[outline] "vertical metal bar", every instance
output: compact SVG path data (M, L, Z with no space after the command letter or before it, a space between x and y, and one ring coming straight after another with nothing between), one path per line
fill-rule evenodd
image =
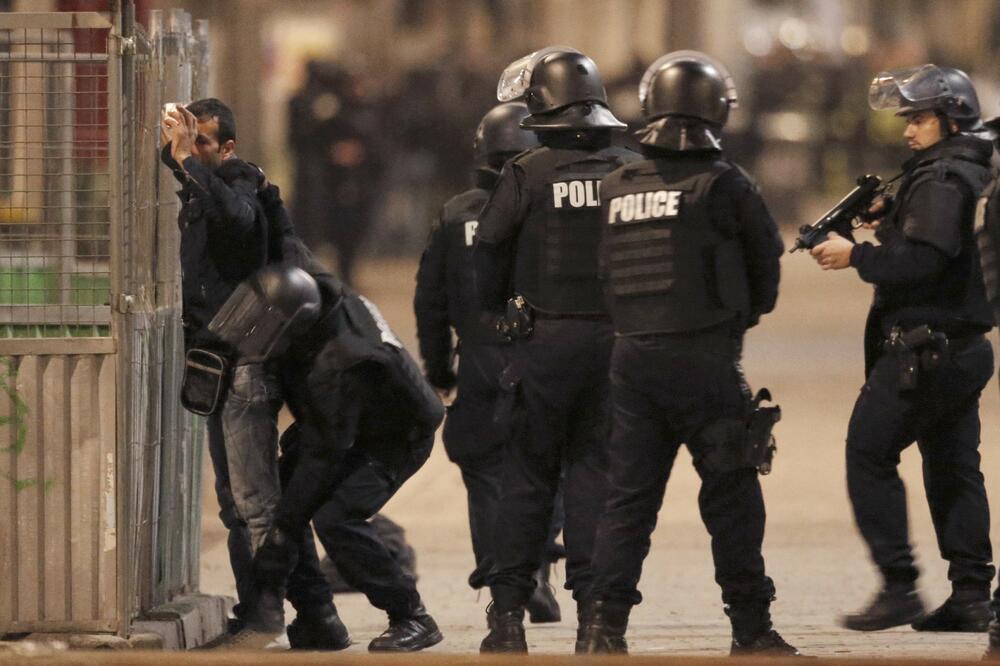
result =
M123 191L122 183L124 152L122 143L123 135L122 83L123 79L120 37L124 37L121 0L112 0L111 7L113 25L108 40L108 159L110 179L109 185L110 193L109 210L111 246L110 250L112 313L112 334L119 346L116 375L118 399L116 461L117 493L117 524L121 527L117 532L118 573L117 578L117 632L127 636L130 620L128 578L130 549L129 528L130 509L122 499L129 498L131 485L129 428L130 414L122 406L128 402L131 387L128 381L132 351L126 317L117 305L126 287L125 269Z

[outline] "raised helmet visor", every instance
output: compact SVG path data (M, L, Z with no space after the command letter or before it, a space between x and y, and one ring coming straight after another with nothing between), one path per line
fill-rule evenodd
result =
M878 74L872 82L869 91L869 105L873 110L906 109L924 102L929 102L952 96L953 92L945 74L940 68L932 64L926 64L920 66L884 71Z
M550 46L531 53L511 63L503 72L500 78L497 89L497 99L501 102L515 101L523 98L531 83L531 75L536 66L549 54L560 52L582 53L572 47L560 46Z

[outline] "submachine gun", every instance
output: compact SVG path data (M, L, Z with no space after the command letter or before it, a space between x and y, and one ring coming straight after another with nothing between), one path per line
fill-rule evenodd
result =
M835 232L848 238L852 238L852 230L861 225L853 223L856 218L865 220L868 209L876 198L885 191L880 177L869 174L858 178L856 187L812 225L804 225L799 228L799 235L790 251L809 250L826 241L830 232Z

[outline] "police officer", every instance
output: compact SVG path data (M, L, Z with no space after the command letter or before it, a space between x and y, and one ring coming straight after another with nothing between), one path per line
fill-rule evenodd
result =
M636 587L671 469L681 443L687 444L702 482L698 506L710 537L717 579L732 627L732 653L799 654L772 629L769 608L775 592L761 553L766 514L756 467L766 460L754 458L753 450L767 451L774 411L757 412L739 363L744 332L775 307L783 246L778 231L752 179L721 153L720 133L738 96L726 67L700 52L684 51L664 55L647 69L638 92L648 126L640 133L644 161L630 163L605 177L601 185L603 234L602 263L615 337L611 363L612 429L609 451L610 494L598 525L592 568L594 581L578 635L577 652L627 652L625 633L631 607L643 599ZM772 420L753 430L758 418Z
M460 467L468 495L470 529L476 566L468 581L474 589L481 589L493 564L492 534L499 502L504 438L492 422L499 393L499 377L508 361L510 344L497 334L497 314L482 308L475 290L471 258L478 216L506 160L539 144L533 133L518 126L529 113L523 102L508 102L494 107L483 118L477 130L474 145L476 160L475 187L445 202L438 222L433 227L418 270L414 305L420 349L429 383L446 396L458 382L458 396L449 408L442 438L449 458ZM557 622L561 619L559 606L548 583L550 563L557 560L560 552L554 540L562 526L558 501L546 549L546 561L535 574L537 585L527 608L532 622ZM453 359L457 352L462 357L457 378L453 370ZM453 345L452 328L458 333L458 343Z
M994 321L1000 321L1000 179L994 179L983 191L976 210L975 227L987 296L994 313ZM1000 585L993 594L992 611L989 626L989 649L987 656L991 658L1000 658ZM1000 138L1000 116L984 123L993 134L995 144Z
M566 585L579 601L589 585L595 517L602 506L606 487L604 470L608 401L608 366L612 335L597 275L600 228L599 179L638 156L611 144L611 131L625 126L611 113L597 68L590 58L572 49L547 48L512 63L501 78L497 96L502 102L523 98L530 112L520 126L536 132L542 144L505 164L490 199L481 212L473 256L480 299L487 309L501 310L511 298L510 327L517 337L511 362L500 381L514 408L507 421L513 436L504 457L501 506L496 526L496 565L489 578L493 602L489 610L490 632L482 642L481 651L526 652L523 611L535 585L532 575L539 565L562 468L565 515L564 538L567 550Z
M264 633L281 627L282 601L291 590L300 557L310 548L302 539L311 520L322 543L335 562L377 569L362 589L373 603L389 612L390 627L368 645L371 651L415 651L442 641L441 633L423 605L411 577L406 577L377 538L368 550L372 558L366 563L346 562L336 550L344 538L335 536L338 527L369 519L428 458L443 411L442 405L372 303L327 275L321 280L322 302L320 317L304 334L274 316L283 310L269 301L261 308L250 295L234 303L219 328L222 339L236 341L255 337L257 331L276 332L291 341L282 368L287 403L297 422L283 440L289 459L284 462L285 487L275 515L274 524L254 558L256 597L250 626ZM357 548L359 539L351 538L350 546Z
M868 607L841 620L845 627L856 630L876 630L908 623L923 631L981 631L986 629L990 583L994 572L989 534L989 514L978 449L980 438L979 395L993 373L993 350L984 335L994 325L972 233L976 201L990 177L991 143L975 134L981 127L979 104L970 79L958 69L925 65L878 74L870 88L870 104L875 110L893 108L907 121L904 136L914 154L905 164L895 200L877 203L871 211L880 215L876 235L881 244L857 243L835 235L811 251L824 270L856 269L861 279L874 285L875 295L865 331L866 381L855 404L847 434L847 486L858 526L883 577L883 586ZM915 585L918 575L908 537L905 491L897 470L900 453L916 440L923 460L924 485L942 557L948 561L953 592L943 605L926 616Z

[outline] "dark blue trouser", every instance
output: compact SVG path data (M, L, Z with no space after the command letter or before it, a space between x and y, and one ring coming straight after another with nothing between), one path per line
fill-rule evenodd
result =
M687 444L703 483L697 499L702 518L710 535L716 582L721 586L723 602L730 605L769 603L774 593L773 581L767 576L761 551L765 522L765 507L756 468L714 469L702 461L710 446L740 446L735 440L707 444L698 436L704 428L721 419L745 420L751 397L738 363L739 344L725 334L695 335L624 337L616 339L611 364L612 400L612 430L609 452L610 493L598 526L593 561L593 597L628 605L640 604L642 597L637 588L672 466L681 444Z
M498 399L500 395L499 376L509 362L511 348L498 345L474 345L463 341L460 345L457 392L455 400L448 408L443 433L443 442L449 457L460 468L467 495L471 539L476 566L469 578L469 585L475 589L484 587L494 563L493 548L494 527L500 504L504 441L503 430L494 421ZM555 542L564 525L561 493L556 499L549 533L545 548L545 562L554 562L562 556L562 548Z
M496 565L488 580L497 612L504 612L525 606L535 586L533 575L542 562L550 530L555 500L562 478L565 518L563 534L566 548L566 586L577 600L587 597L591 580L590 564L596 520L604 501L607 484L605 451L608 429L608 373L613 333L609 322L575 319L537 320L532 338L516 343L508 377L518 381L503 383L513 393L514 408L510 415L511 437L504 453L501 495L494 537Z
M897 469L902 451L916 441L923 460L924 488L930 508L941 556L949 562L949 578L955 588L988 590L994 573L989 535L989 512L978 450L980 439L979 396L994 371L992 348L986 337L956 343L937 369L920 371L916 389L903 391L900 386L900 359L892 354L882 355L874 364L856 402L847 432L847 483L857 525L886 581L913 582L918 575L909 541L905 488Z

